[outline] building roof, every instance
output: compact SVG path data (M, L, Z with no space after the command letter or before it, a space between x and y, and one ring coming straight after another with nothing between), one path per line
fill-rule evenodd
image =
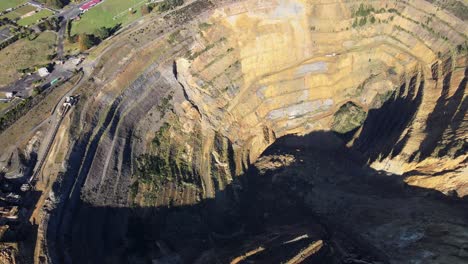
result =
M103 0L91 0L80 7L81 10L85 10L89 9L102 1Z
M48 69L44 67L39 69L38 68L38 73L40 77L44 77L48 75L49 73Z

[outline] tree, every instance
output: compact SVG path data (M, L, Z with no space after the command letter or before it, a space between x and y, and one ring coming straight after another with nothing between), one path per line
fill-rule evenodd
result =
M100 40L104 40L105 39L111 35L111 30L110 28L102 27L97 29L96 29L94 33L95 37L96 37Z
M58 31L58 30L60 26L60 21L57 17L53 17L49 19L47 19L43 21L37 25L40 30L43 31L47 30Z
M149 8L147 5L142 5L141 8L141 13L142 15L146 15L150 13L150 9Z
M79 37L79 47L81 51L84 51L92 47L94 43L90 35L86 34L80 34Z
M71 36L72 23L72 20L67 20L66 30L68 38L69 37Z

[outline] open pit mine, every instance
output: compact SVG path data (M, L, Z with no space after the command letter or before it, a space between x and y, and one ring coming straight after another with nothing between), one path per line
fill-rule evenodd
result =
M66 106L44 125L48 129L20 130L14 124L0 134L2 178L21 180L21 194L2 192L2 202L14 202L20 211L16 224L6 218L13 209L2 209L2 223L8 223L2 242L0 257L4 263L232 263L336 263L359 264L396 263L468 264L468 99L466 90L468 73L468 2L463 0L374 0L370 1L326 0L193 0L164 13L152 13L91 49L83 63L83 72Z

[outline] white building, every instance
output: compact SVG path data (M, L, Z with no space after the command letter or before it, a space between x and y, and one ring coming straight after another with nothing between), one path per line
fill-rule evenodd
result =
M38 69L38 73L40 77L44 77L50 74L47 68L43 67L43 68Z

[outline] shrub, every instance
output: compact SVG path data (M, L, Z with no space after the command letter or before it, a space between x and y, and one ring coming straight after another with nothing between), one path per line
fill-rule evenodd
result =
M365 17L361 18L359 22L359 26L363 26L367 23L367 19L368 18Z

